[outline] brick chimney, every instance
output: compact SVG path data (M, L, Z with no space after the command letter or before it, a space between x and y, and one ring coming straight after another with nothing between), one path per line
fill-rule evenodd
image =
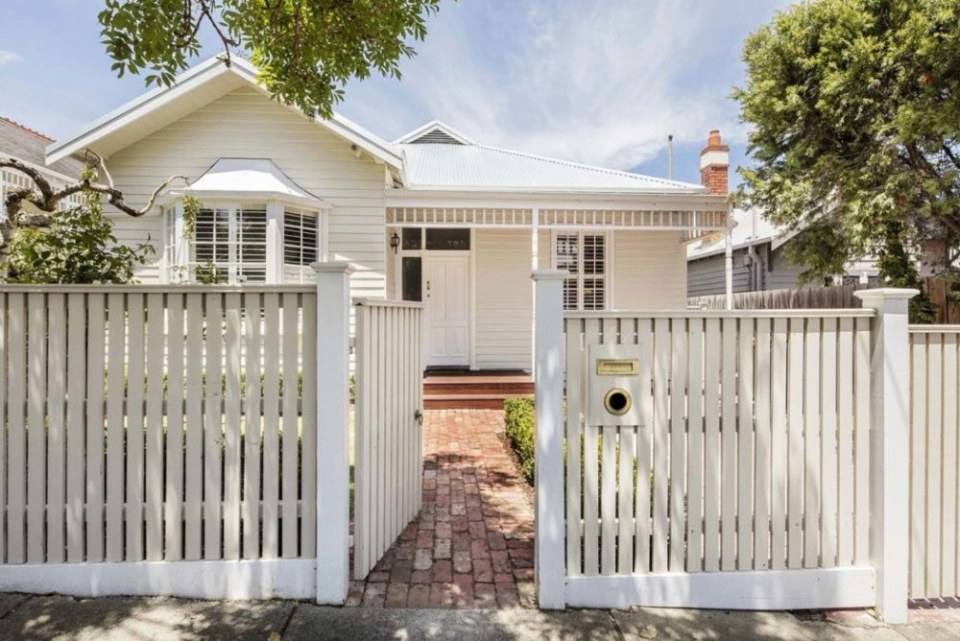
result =
M707 144L700 154L701 184L707 187L711 194L726 195L729 189L728 175L729 163L729 146L723 144L719 130L710 130Z

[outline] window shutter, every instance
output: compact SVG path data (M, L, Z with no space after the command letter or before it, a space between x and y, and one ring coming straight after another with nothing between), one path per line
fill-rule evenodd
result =
M243 208L237 210L237 240L235 261L240 282L266 282L267 244L266 240L267 224L267 214L265 206Z
M284 212L283 233L284 274L288 277L296 278L302 282L308 277L309 266L318 260L318 216L316 212L307 211L291 208L285 208Z
M565 310L603 310L606 306L607 255L605 234L561 233L555 236L555 267L568 273L563 285L563 304Z

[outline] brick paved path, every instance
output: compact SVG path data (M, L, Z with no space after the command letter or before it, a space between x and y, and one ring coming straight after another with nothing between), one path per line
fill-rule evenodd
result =
M531 490L520 476L512 455L503 438L503 411L502 410L426 410L424 426L425 448L423 495L423 507L420 517L408 526L365 581L352 583L347 605L373 607L438 607L479 608L533 606L533 510Z

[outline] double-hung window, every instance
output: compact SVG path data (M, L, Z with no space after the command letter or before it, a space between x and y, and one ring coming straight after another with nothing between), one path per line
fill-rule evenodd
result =
M602 233L562 232L555 236L554 247L555 268L568 272L563 284L563 302L565 310L579 310L588 311L605 309L607 305L608 293L607 236Z

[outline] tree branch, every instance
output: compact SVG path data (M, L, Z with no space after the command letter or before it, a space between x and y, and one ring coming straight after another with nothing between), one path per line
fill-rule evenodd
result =
M943 144L942 148L945 154L958 169L960 169L960 161L947 144Z
M32 180L39 190L42 199L39 203L35 198L27 198L23 194L18 200L18 202L28 199L42 209L47 209L44 205L52 200L54 196L54 191L51 185L40 171L14 158L9 158L5 159L0 159L0 168L7 167L23 173ZM31 189L28 193L32 193ZM19 190L22 192L26 190Z
M92 192L106 196L109 203L119 210L133 217L141 217L150 211L162 191L175 181L180 180L188 184L188 177L181 175L174 175L161 182L154 190L145 205L139 209L126 204L123 193L115 188L113 180L101 156L91 150L86 150L88 169L93 169L103 173L107 180L107 185L96 183L86 178L55 191L47 180L38 170L15 159L0 160L0 167L8 167L25 174L34 182L40 192L40 198L36 197L35 191L28 188L21 189L11 192L6 199L7 210L10 218L14 218L19 213L24 200L28 201L47 214L56 213L60 202L72 195L83 192ZM40 226L35 220L34 226Z
M125 213L133 217L141 217L150 211L153 207L160 193L176 180L182 180L186 183L188 181L187 177L179 175L175 175L169 177L157 186L152 193L147 202L144 206L138 209L130 206L126 204L122 192L110 186L90 184L85 188L89 191L105 195L112 206Z
M205 16L223 43L226 56L224 63L229 68L231 64L231 47L236 47L240 44L226 35L222 30L220 26L212 15L210 7L205 0L200 0L200 7L201 15L198 21L198 26Z

